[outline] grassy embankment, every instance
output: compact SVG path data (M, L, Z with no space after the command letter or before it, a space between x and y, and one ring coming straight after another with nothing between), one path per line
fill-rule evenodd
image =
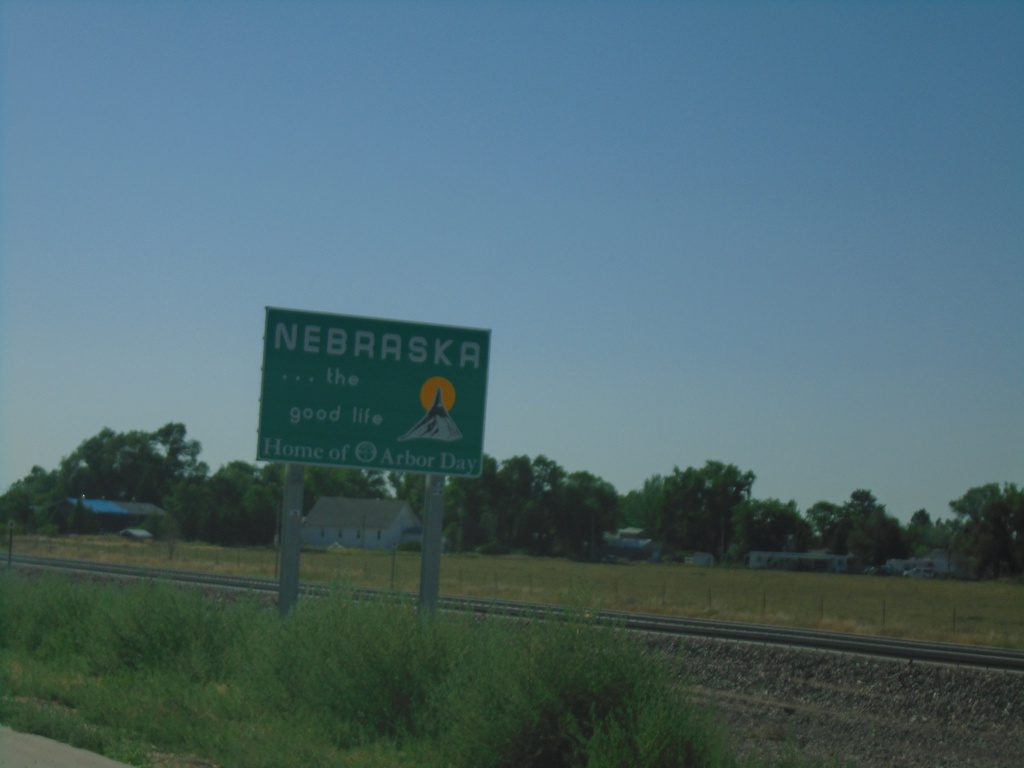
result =
M220 768L417 767L479 768L644 767L738 768L727 739L707 711L690 702L671 661L643 654L634 635L588 624L580 613L564 622L527 622L445 615L422 617L404 601L352 601L341 587L328 599L304 601L282 622L275 611L247 598L222 605L196 591L154 582L129 584L75 583L61 576L0 573L0 723L67 742L137 766L215 765Z
M442 560L441 594L498 598L553 604L587 605L606 609L768 623L913 638L1024 648L1024 587L1020 583L929 580L853 575L783 573L732 568L704 568L667 564L602 565L516 556L445 555ZM15 538L16 552L273 577L276 571L276 553L268 549L228 549L199 544L133 543L109 537ZM301 579L412 592L418 591L420 555L349 550L340 552L306 551L301 557Z

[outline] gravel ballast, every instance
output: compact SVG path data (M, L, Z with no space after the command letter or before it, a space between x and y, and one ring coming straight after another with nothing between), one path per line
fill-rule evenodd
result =
M690 687L696 700L716 709L739 753L766 757L792 754L806 761L857 767L1012 768L1024 767L1024 675L818 651L746 643L700 639L670 640L652 638L651 643L681 664L683 683Z

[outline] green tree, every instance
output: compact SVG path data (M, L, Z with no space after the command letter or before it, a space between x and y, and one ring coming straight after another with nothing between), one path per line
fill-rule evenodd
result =
M578 471L569 475L565 482L561 514L556 523L558 553L577 559L587 558L595 560L605 533L618 527L618 494L611 484L588 472Z
M868 518L858 521L851 532L848 541L850 553L859 556L866 565L881 566L890 558L904 558L911 553L904 530L897 519L883 512L875 512Z
M279 487L267 487L264 481L264 474L257 466L243 461L233 461L220 468L206 483L212 503L202 536L204 540L223 545L266 545L272 542L277 529L277 520L283 494Z
M165 508L175 521L175 526L182 537L188 540L200 540L222 545L269 545L274 541L283 494L283 475L280 465L268 465L262 468L243 461L233 461L223 466L209 478L201 480L193 478L180 481L166 498Z
M70 455L62 460L59 471L63 493L68 497L79 497L145 501L160 505L181 480L205 478L208 468L198 458L201 448L199 441L187 440L184 424L170 423L152 433L137 431L118 433L108 428L82 442Z
M807 551L813 536L810 523L800 515L795 501L783 502L777 499L751 499L735 508L733 515L733 544L738 556L742 558L750 551L789 551L794 552Z
M387 474L387 479L392 491L394 498L406 501L415 512L421 513L423 509L426 491L427 478L423 473L407 472L403 473L397 472L391 472ZM447 488L450 483L445 483Z
M472 551L485 544L497 541L497 524L496 499L498 491L498 466L494 457L484 454L481 474L476 477L465 477L453 478L445 488L446 508L452 514L445 531L449 539L454 542L458 551Z
M880 513L885 513L885 509L884 505L880 504L871 491L863 489L859 489L852 492L850 498L844 505L844 510L850 519L854 521L860 521L868 519Z
M497 491L495 498L497 517L496 542L509 547L527 549L532 545L534 538L534 523L530 518L530 504L533 494L533 475L532 462L528 456L523 455L511 457L500 463L497 474Z
M806 512L806 517L812 528L816 542L830 553L837 554L846 554L848 550L847 541L851 526L847 510L842 506L826 501L819 501L810 507Z
M898 520L888 514L885 508L869 490L859 489L851 493L850 499L840 508L825 504L815 505L809 512L809 518L814 526L824 534L823 541L832 553L841 554L851 553L862 559L865 564L875 566L884 564L888 558L906 557L909 553L909 547L903 529Z
M99 524L94 513L84 504L81 498L76 500L67 523L67 532L75 534L96 534L99 530Z
M913 514L905 530L906 539L911 553L917 556L923 556L936 549L951 550L962 525L959 521L939 519L934 521L926 510L920 509Z
M318 499L324 497L344 497L365 499L390 498L390 488L387 475L379 471L369 471L357 469L309 465L304 470L304 512L308 512Z
M527 503L527 517L531 524L533 540L529 550L535 554L545 555L562 554L559 550L560 542L559 532L562 522L565 518L565 491L566 471L554 461L540 454L533 461L531 466L533 482L530 499Z
M825 502L818 502L806 512L818 543L834 554L853 554L859 557L868 565L883 565L888 558L906 557L909 553L909 545L904 531L898 520L888 514L884 505L879 502L870 490L858 489L851 493L850 499L841 506Z
M27 488L19 487L16 482L0 498L0 524L6 525L8 521L12 521L25 527L31 519L34 507L32 497Z
M665 480L663 476L657 474L646 479L641 489L630 491L622 497L620 502L621 524L626 527L641 528L653 535L657 529L663 508L665 491Z
M178 483L164 501L164 508L175 520L177 530L183 539L190 541L205 539L208 530L209 520L214 513L215 507L212 490L205 481L185 480Z
M655 530L656 535L668 548L712 552L722 561L730 546L733 532L732 519L735 509L750 499L752 486L756 477L753 472L744 472L734 465L710 460L700 469L691 467L684 471L674 468L673 474L665 479L663 503Z
M166 486L182 480L206 478L208 471L207 465L198 458L202 450L199 441L187 439L185 424L171 422L160 428L150 435L150 442L156 454L162 458L162 481Z
M998 578L1004 574L1020 574L1024 568L1024 492L1014 484L1008 483L1001 486L994 483L969 489L961 498L950 502L950 507L963 523L963 545L975 561L975 567L978 575L989 575Z
M559 555L566 546L575 551L579 547L564 540L573 524L566 517L566 492L567 474L561 466L541 454L531 460L528 456L515 456L500 463L495 478L496 489L491 499L495 517L495 534L497 542L512 549L518 549L539 555Z
M37 520L48 521L48 509L50 505L66 497L58 473L54 471L47 471L38 466L33 466L29 474L23 478L14 482L0 498L0 520L4 523L12 519L21 529L34 529Z

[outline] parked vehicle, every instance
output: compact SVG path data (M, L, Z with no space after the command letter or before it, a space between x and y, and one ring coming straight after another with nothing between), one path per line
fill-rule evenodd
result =
M903 573L904 577L919 578L935 578L935 571L933 567L925 566L919 566Z

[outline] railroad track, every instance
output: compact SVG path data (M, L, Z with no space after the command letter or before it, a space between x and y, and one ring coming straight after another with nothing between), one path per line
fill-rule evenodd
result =
M708 620L603 610L589 614L589 618L601 624L618 626L630 630L678 636L695 636L714 639L767 644L881 657L1024 673L1024 652L994 647L932 642L758 624ZM109 577L116 576L174 582L212 588L277 593L280 585L275 578L247 577L173 569L162 569L111 563L20 555L12 557L12 565L61 570ZM439 599L439 609L523 618L554 618L567 616L568 609L562 606L493 599L446 596ZM315 582L301 582L300 593L309 596L327 595L331 588L326 584ZM390 593L381 590L357 589L352 592L359 599L377 598ZM400 593L403 598L415 603L416 594Z

